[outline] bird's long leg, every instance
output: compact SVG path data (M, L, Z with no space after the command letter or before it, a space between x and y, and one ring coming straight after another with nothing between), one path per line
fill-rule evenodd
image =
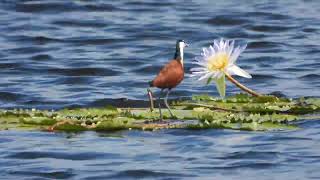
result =
M172 118L175 117L170 108L167 101L168 99L169 94L171 90L169 89L168 88L166 95L164 99L164 102Z
M158 104L159 108L160 120L161 122L163 119L163 117L161 109L161 96L163 91L162 89L158 98Z
M152 112L154 109L154 100L152 91L148 88L147 91L150 103L150 111Z

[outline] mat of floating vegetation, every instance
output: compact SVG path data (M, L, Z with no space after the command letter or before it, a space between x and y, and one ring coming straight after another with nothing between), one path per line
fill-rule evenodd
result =
M13 110L0 110L0 130L6 130L10 129L62 131L68 132L94 130L95 131L104 131L127 130L135 129L142 130L153 130L169 128L204 129L213 128L232 129L256 131L283 130L290 130L299 128L296 122L303 120L320 120L320 98L307 98L293 99L279 98L272 96L253 97L243 94L239 94L223 100L206 95L194 96L189 100L183 100L171 102L171 106L176 117L172 118L167 111L163 108L164 121L159 121L159 114L156 108L152 113L149 108L118 108L109 106L104 108L89 108L65 109L57 111L35 110L36 109L28 110L21 109Z

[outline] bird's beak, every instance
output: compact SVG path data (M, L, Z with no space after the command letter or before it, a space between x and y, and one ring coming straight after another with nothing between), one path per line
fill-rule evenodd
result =
M187 43L185 43L185 47L189 47L189 44Z

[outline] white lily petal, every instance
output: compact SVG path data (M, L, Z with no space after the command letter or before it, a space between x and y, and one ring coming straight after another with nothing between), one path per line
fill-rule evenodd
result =
M207 64L202 62L191 62L191 64L195 64L206 68L207 66Z
M222 38L221 37L219 44L220 50L223 50L224 42Z
M223 49L226 53L227 51L227 50L229 47L229 40L226 40L224 43Z
M196 76L198 75L190 74L185 74L186 77L191 77L191 78Z
M205 48L203 48L203 52L204 56L208 56L209 55L209 51Z
M243 45L245 46L240 46L234 49L234 50L230 58L230 61L228 61L232 64L234 64L238 58L240 54L244 51L247 45Z
M214 45L219 46L219 40L215 39L213 42L214 42Z
M206 74L210 72L201 71L203 72L192 72L192 74L197 75Z
M194 60L199 62L203 61L203 60L202 56L197 57L199 56L195 57Z
M198 79L200 81L204 79L206 79L213 75L213 73L207 73L207 74L203 76Z
M248 73L239 67L235 65L232 65L227 68L227 72L232 75L234 74L240 76L247 78L252 78L252 76Z
M214 42L213 46L215 50L215 52L219 52L220 50L219 41L218 40L214 40Z
M217 71L216 77L217 79L221 78L224 74L223 72L219 71L218 73Z
M215 51L212 45L210 45L211 55L215 54Z
M203 67L194 67L196 68L191 68L190 71L207 71L207 68Z
M193 72L193 73L188 75L191 77L201 76L199 75L203 74L207 74L205 73L201 73L203 72L199 73L198 73Z
M229 47L227 51L228 56L231 57L232 51L233 53L234 46L234 42L236 41L232 40L229 45Z
M216 72L210 72L212 76L210 76L214 79L216 79L218 77L219 73L219 71L214 71Z
M240 48L238 47L236 47L232 53L230 57L229 62L230 64L234 64L237 59L239 56L241 52L240 53Z
M207 71L194 71L191 73L195 74L208 73L210 72L206 70Z

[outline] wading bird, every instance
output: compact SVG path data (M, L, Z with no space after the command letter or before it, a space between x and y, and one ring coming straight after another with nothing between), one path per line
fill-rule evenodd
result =
M149 82L150 87L156 87L161 89L161 92L159 96L159 106L160 120L162 120L161 106L160 104L161 96L164 90L167 89L166 95L164 99L165 106L166 106L171 116L174 117L174 116L168 104L167 100L170 92L172 88L176 87L184 78L184 68L183 64L184 58L184 48L188 46L189 45L182 40L178 40L176 43L176 49L175 53L174 58L165 65L160 71L157 76L153 80ZM148 93L151 101L153 101L152 94L150 90L148 88Z

